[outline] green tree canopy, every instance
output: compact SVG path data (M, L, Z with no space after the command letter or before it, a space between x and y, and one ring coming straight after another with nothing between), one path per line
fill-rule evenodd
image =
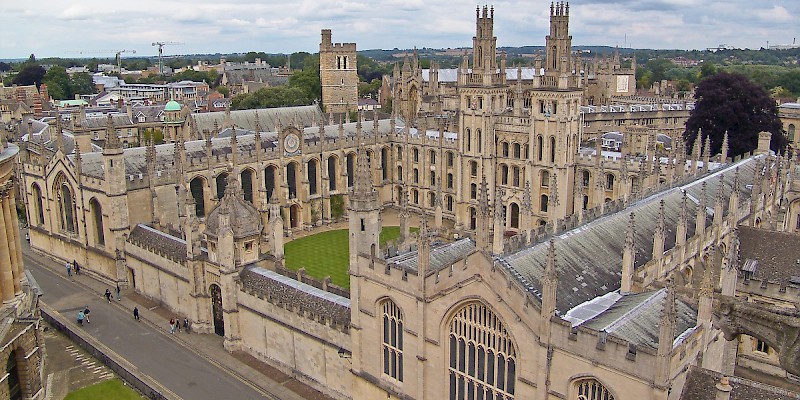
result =
M73 97L72 90L70 86L70 78L65 69L60 66L52 66L47 72L43 78L43 83L47 84L48 91L51 97L58 100L72 99Z
M44 77L46 73L45 69L39 65L33 64L26 64L14 78L11 83L19 85L30 85L34 84L40 86Z
M71 90L73 94L78 94L85 95L92 94L96 92L96 87L90 74L85 72L80 72L72 75L70 79L70 84Z
M729 134L729 156L737 156L752 151L757 147L758 133L764 131L772 133L771 149L777 152L784 151L787 141L783 134L781 122L777 114L776 104L762 87L755 84L742 75L720 72L700 82L695 91L696 104L686 124L684 139L690 152L701 128L703 136L710 135L711 141L711 154L716 154L720 152L725 132Z

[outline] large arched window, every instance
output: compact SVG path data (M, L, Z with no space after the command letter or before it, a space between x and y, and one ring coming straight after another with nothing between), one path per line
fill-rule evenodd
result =
M98 245L104 245L104 226L103 221L102 208L97 199L93 198L90 201L90 211L93 218L95 238Z
M790 142L794 142L795 140L795 138L796 128L794 124L790 124L789 123L787 133L788 131L788 139Z
M316 159L310 159L307 164L307 177L309 184L309 194L314 195L318 194L318 185L317 181L318 175L318 163Z
M253 178L253 171L249 169L246 169L241 172L240 176L244 199L249 202L253 204L253 184L252 186Z
M510 400L514 398L516 374L516 353L515 346L503 323L488 307L481 303L471 303L458 310L449 324L449 360L448 375L450 400L473 399L495 399Z
M575 383L576 386L577 400L614 400L614 396L610 393L608 389L595 379L583 379Z
M542 193L540 200L540 211L543 212L547 212L548 210L548 205L549 199L547 195L543 194Z
M227 182L228 174L223 172L224 173L219 174L215 179L217 192L217 199L222 199L223 195L224 197L225 190L227 186Z
M328 164L327 168L329 184L329 191L333 191L337 190L337 169L338 159L334 156L330 156L328 159Z
M556 141L555 137L551 136L550 139L550 162L555 163L556 159Z
M44 224L44 214L42 196L41 189L37 184L33 184L32 189L32 193L34 201L35 207L36 217L37 219L35 220L38 225Z
M388 180L390 171L389 168L389 148L385 147L381 150L381 160L382 180Z
M382 303L381 307L383 314L383 331L382 340L383 370L384 374L401 382L403 381L403 319L401 310L392 300L387 300Z
M606 175L606 190L612 190L614 189L615 177L614 175L609 173L609 174Z
M298 194L297 187L298 163L294 162L290 162L286 167L286 180L289 192L289 199L293 199L297 197Z
M512 228L519 228L519 222L520 210L519 206L515 203L511 203L510 221L509 221L511 229Z
M347 183L347 187L352 187L354 182L355 155L353 152L347 155L346 161Z
M60 227L62 231L75 234L77 233L77 214L75 208L75 203L72 190L66 181L66 177L62 174L57 177L54 185L57 191L59 212L60 216Z
M190 191L195 203L195 209L197 217L205 217L204 186L203 178L197 177L190 181Z
M265 170L265 187L267 199L268 203L271 200L272 196L277 195L275 191L276 185L277 167L273 165L269 165Z

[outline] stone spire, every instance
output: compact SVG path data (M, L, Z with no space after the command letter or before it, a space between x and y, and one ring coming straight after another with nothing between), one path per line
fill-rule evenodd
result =
M700 157L701 150L702 136L702 130L698 130L698 133L695 139L691 156L692 160L692 172L694 173L697 171Z
M706 191L707 185L705 181L701 185L701 192L700 197L698 200L698 205L696 214L695 229L695 234L700 236L704 235L706 224L707 213L706 206Z
M714 207L713 224L715 227L719 227L722 223L723 219L725 196L724 191L725 183L724 178L724 174L719 174L719 182L717 187L717 191L715 197Z
M670 365L671 357L675 335L677 319L674 284L671 278L667 284L665 297L659 324L659 340L657 353L658 361L656 375L656 383L663 386L667 386L669 382Z
M558 282L557 267L557 263L555 251L555 240L551 239L549 243L547 259L545 267L544 274L542 281L542 305L541 314L543 319L548 320L556 313L556 305Z
M56 126L55 135L56 149L61 151L63 153L65 152L64 148L63 133L63 126L62 121L60 115L57 115L55 119L56 119Z
M731 193L729 197L728 212L728 217L734 227L738 219L739 201L740 192L739 171L737 166L734 171L734 180L733 180Z
M676 142L676 155L677 153L676 162L676 173L679 177L684 175L686 167L686 160L685 143L681 137Z
M721 271L721 291L723 295L734 297L736 290L736 286L739 263L739 248L738 229L733 229L730 233L730 245L728 249L728 253L725 260L725 267Z
M688 228L688 221L687 194L683 190L679 214L676 227L676 247L682 246L686 243Z
M281 215L281 207L278 201L278 196L272 196L269 207L270 216L269 219L269 227L271 250L271 254L278 260L282 260L284 257L284 222Z
M623 251L622 270L622 280L620 289L621 293L631 293L633 286L633 282L635 255L635 250L634 246L635 242L635 217L634 213L630 213L625 243Z
M75 149L74 147L75 159L75 174L77 182L80 184L82 180L81 176L82 174L82 158L80 146L77 140L74 143Z
M661 199L659 207L659 213L653 240L653 251L652 256L653 260L660 260L663 256L665 247L666 231L665 204L663 199Z
M476 235L476 244L478 249L489 252L491 244L489 237L490 233L491 215L491 211L489 205L488 184L484 175L479 187L478 196L478 201Z
M710 325L712 314L714 288L712 267L708 266L705 266L699 294L699 300L697 320L697 325L704 324Z
M104 145L104 154L106 150L121 150L122 146L116 131L113 125L113 117L109 113L107 118L106 133L106 139Z
M503 198L505 195L505 191L499 185L496 189L494 205L494 221L493 232L494 230L492 249L493 254L503 254L503 249L504 218L503 211Z
M368 158L366 146L362 143L359 147L357 152L355 174L353 185L352 193L350 197L351 205L355 208L363 210L371 210L379 207L378 196L372 184L371 172Z
M430 252L431 248L430 243L430 234L428 228L427 215L424 211L421 216L420 226L417 243L418 253L418 259L417 261L420 290L424 290L425 278L430 267Z
M729 142L728 131L725 131L722 144L720 162L724 164L724 163L728 162L726 161L728 156L729 150Z
M703 150L703 173L707 173L709 171L709 167L711 152L711 140L710 135L707 135L705 139L705 144Z

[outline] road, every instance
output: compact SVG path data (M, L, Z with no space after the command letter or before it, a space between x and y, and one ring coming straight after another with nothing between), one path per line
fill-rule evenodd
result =
M88 333L141 370L185 400L204 399L268 399L265 394L251 387L216 365L171 339L167 333L156 329L148 323L135 321L128 312L117 304L109 304L100 294L91 292L87 287L67 278L64 273L60 275L42 264L54 266L55 262L35 255L24 254L24 263L44 292L41 300L73 322L79 309L89 305L91 323L84 323L83 329Z

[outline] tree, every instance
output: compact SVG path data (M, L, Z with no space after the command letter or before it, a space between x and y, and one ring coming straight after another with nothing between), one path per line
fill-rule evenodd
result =
M47 72L42 80L47 86L50 96L54 99L60 100L71 99L73 95L70 85L70 78L65 69L59 66L52 66Z
M729 136L729 156L737 156L754 150L757 146L759 132L766 131L772 134L771 149L779 153L785 149L787 141L782 131L782 125L777 113L777 108L774 102L763 88L755 84L742 75L720 72L700 82L695 91L696 104L686 124L684 139L690 152L701 128L703 136L711 135L711 154L719 154L726 131Z
M70 84L71 90L73 94L79 94L83 95L94 94L96 91L96 87L90 74L85 72L80 72L72 75L70 79Z
M11 70L11 65L5 62L0 62L0 72L6 72L10 70Z
M46 73L44 68L38 65L32 64L27 64L20 71L13 79L12 82L13 84L22 85L30 85L34 84L40 86L44 77Z
M222 96L227 98L228 97L230 93L230 89L228 87L224 86L220 86L216 88L216 91L220 93Z

